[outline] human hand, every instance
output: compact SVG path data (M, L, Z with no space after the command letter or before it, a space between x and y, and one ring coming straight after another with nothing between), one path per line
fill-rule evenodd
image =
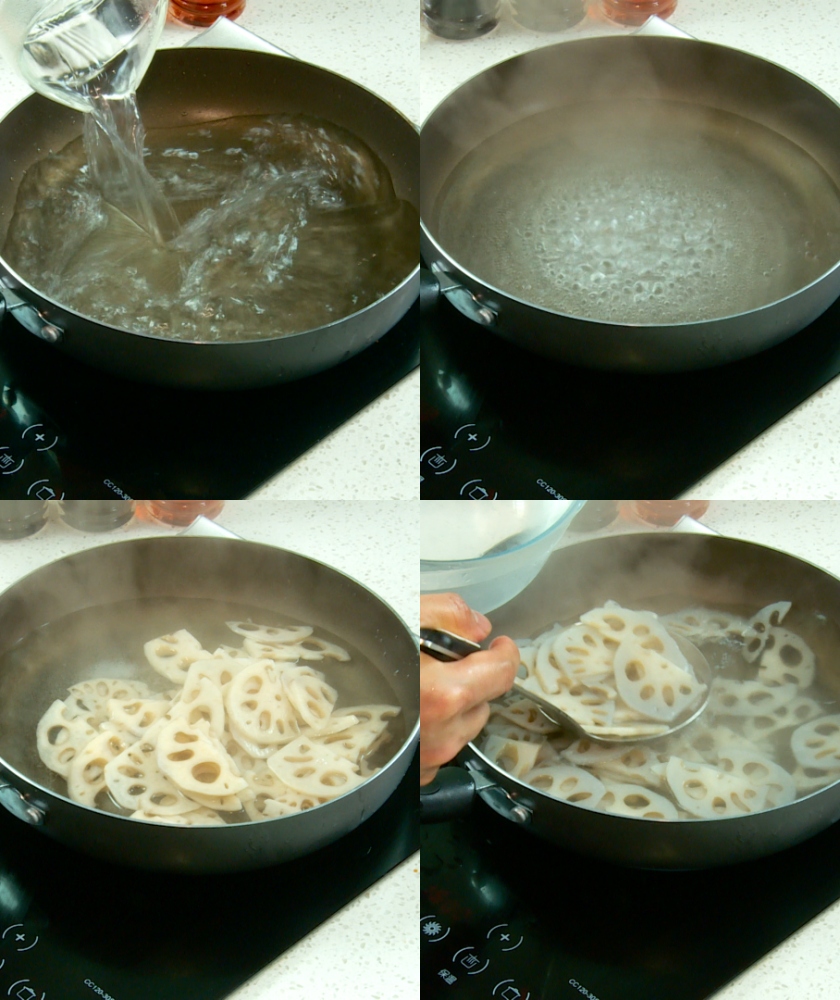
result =
M420 689L420 784L425 785L432 781L439 767L450 760L481 731L490 716L488 702L507 692L515 680L520 660L517 646L508 637L496 637L488 648L457 661L443 662L421 652ZM489 635L492 626L487 618L472 610L457 594L431 594L421 596L421 627L442 629L479 643Z

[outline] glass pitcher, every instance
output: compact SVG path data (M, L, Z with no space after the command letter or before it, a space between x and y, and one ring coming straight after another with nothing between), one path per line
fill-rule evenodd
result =
M39 93L81 111L89 111L91 97L121 98L136 90L153 56L165 22L167 10L167 0L0 0L0 52L24 79Z

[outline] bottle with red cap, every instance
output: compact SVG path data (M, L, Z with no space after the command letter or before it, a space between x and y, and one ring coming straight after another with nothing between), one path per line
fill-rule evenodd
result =
M220 17L224 16L230 20L237 18L245 8L245 0L216 0L216 2L196 2L196 0L169 0L169 13L172 18L191 27L209 27Z
M200 516L214 518L220 513L224 506L225 500L188 501L162 500L158 501L146 500L145 505L147 511L155 520L171 526L187 526Z
M673 13L677 6L677 0L598 0L598 9L611 22L626 26L637 26L643 24L649 17L654 16L666 19Z

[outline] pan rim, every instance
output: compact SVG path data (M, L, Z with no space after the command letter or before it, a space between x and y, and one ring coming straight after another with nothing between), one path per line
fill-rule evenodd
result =
M365 315L388 300L399 300L408 292L415 290L405 312L419 295L419 260L405 276L382 296L365 306L322 325L286 334L243 339L207 340L168 337L154 333L129 330L125 326L109 324L68 307L31 284L8 263L0 247L0 315L2 315L2 291L5 286L11 291L41 300L56 314L46 321L60 323L62 317L92 325L105 331L138 337L150 342L189 347L241 348L250 345L263 345L280 341L292 341L301 337L333 332L346 324L365 323ZM187 46L158 49L147 73L153 72L155 60L161 58L166 62L192 58L197 60L208 57L204 53L225 53L226 58L243 61L252 59L288 62L323 73L360 92L392 112L419 140L420 128L396 105L362 84L325 66L289 55L217 45ZM21 98L0 117L0 125L13 113L22 111L27 102L57 104L37 92L31 92ZM67 105L59 104L63 111L82 118L84 113ZM408 203L419 213L417 203L419 199L416 194ZM207 122L218 121L224 118L208 118ZM141 82L139 93L141 104L143 91Z
M513 294L478 276L465 267L440 244L427 225L426 214L420 206L421 255L428 260L424 240L444 262L446 271L452 264L464 278L476 286L473 290L485 298L488 293L538 313L547 318L571 322L585 329L599 327L613 332L633 330L658 334L668 331L697 333L714 326L716 335L720 333L720 324L739 324L747 317L763 317L767 312L783 309L785 304L835 277L840 270L840 256L820 275L786 295L749 310L695 320L660 323L619 322L612 320L601 320L553 310ZM598 47L604 44L651 47L688 45L731 54L736 58L749 60L753 65L768 67L806 86L835 108L840 123L840 102L812 80L776 61L734 46L689 36L675 37L668 35L638 35L634 33L568 38L510 56L484 67L459 84L437 103L420 126L421 156L423 131L446 105L482 77L512 66L519 61L537 57L550 58L552 53L562 52L562 46L573 44L577 47ZM783 333L765 346L772 346L794 334ZM487 299L485 304L493 308L495 303ZM474 151L475 145L463 155Z

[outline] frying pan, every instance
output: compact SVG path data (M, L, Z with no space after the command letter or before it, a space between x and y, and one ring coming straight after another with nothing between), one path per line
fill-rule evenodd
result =
M358 826L387 800L409 767L418 731L417 645L404 623L379 597L338 570L294 552L233 538L177 536L126 540L82 551L32 572L0 595L0 804L53 839L101 859L156 870L215 872L253 869L291 860L334 842ZM402 710L391 746L393 754L376 774L355 790L305 812L273 819L214 827L171 827L139 821L74 803L63 794L63 782L41 765L35 748L35 725L48 706L74 682L119 671L122 676L142 674L144 640L184 627L208 643L232 641L223 623L249 607L282 621L306 623L332 635L372 666L365 679L335 670L328 675L344 705L358 698L400 705Z
M239 342L180 342L126 331L85 317L42 294L0 256L0 292L7 308L26 329L71 355L109 373L137 381L185 388L236 389L289 381L330 368L372 344L398 322L418 295L417 267L383 297L363 309L320 328L286 336ZM308 113L347 128L374 150L390 171L397 197L416 206L418 197L417 159L418 136L415 127L388 103L342 76L292 58L241 49L184 48L157 52L138 92L138 103L146 129L180 126L235 116L286 113ZM36 94L21 101L0 123L0 167L4 181L0 189L0 247L4 243L21 178L27 169L51 150L57 150L82 133L82 115Z
M494 632L516 636L535 635L554 621L572 620L586 610L612 599L631 607L664 613L696 606L751 614L769 603L788 599L793 605L784 626L803 637L817 655L817 680L829 699L840 693L840 579L791 555L761 545L720 536L639 533L589 540L557 550L532 584L493 615ZM594 858L636 868L665 869L701 869L741 862L769 855L805 840L840 819L840 781L790 803L753 814L715 819L650 820L603 813L548 796L506 773L470 743L458 758L464 769L449 767L440 772L441 781L423 793L425 820L439 820L469 809L476 796L507 819L553 844Z
M840 292L840 106L808 82L774 63L726 46L653 32L640 34L569 40L516 56L469 79L439 104L421 128L421 252L430 269L429 281L463 313L487 329L538 355L584 367L645 372L703 369L755 354L798 332L822 313ZM661 238L660 257L635 273L632 262L640 243L621 248L632 215L600 215L617 190L627 198L626 213L645 213L653 247ZM631 302L636 293L664 304L640 318ZM597 226L574 228L572 208L599 220ZM597 255L611 229L616 252L603 261ZM607 309L596 297L603 291L621 300ZM711 264L694 264L707 250ZM629 283L613 276L636 274Z

